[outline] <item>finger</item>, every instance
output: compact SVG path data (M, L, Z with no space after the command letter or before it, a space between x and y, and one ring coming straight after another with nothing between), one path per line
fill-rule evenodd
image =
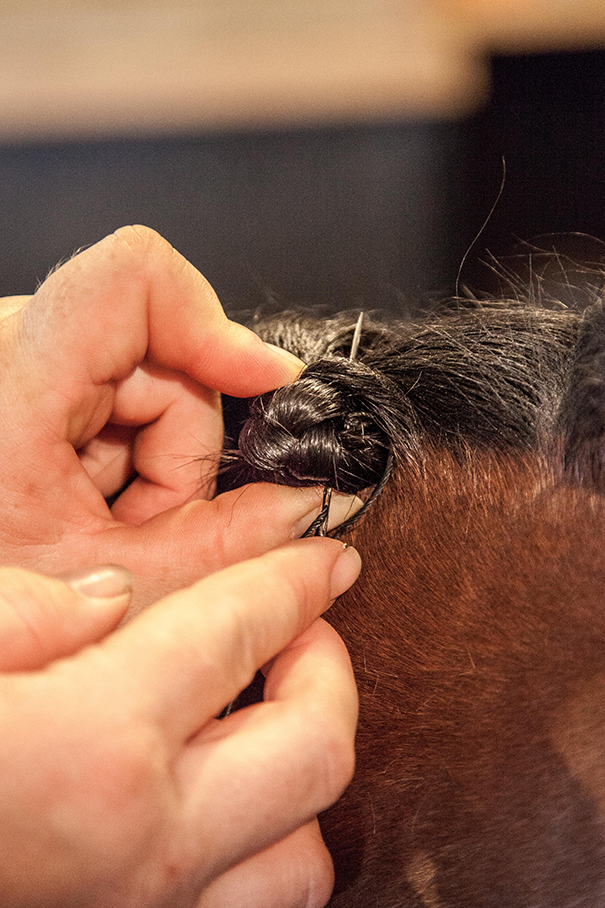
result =
M196 501L158 515L139 526L114 525L107 520L93 532L82 532L80 522L64 533L62 546L55 544L56 527L52 522L48 525L49 545L24 546L23 540L37 540L40 522L45 515L37 512L31 516L23 534L15 534L14 542L3 544L4 560L36 569L43 562L48 573L56 574L92 564L124 564L136 578L129 617L174 591L189 586L210 573L250 558L254 558L284 543L300 537L318 515L322 506L322 491L315 488L296 489L267 484L254 484L221 495L211 501ZM332 498L329 527L333 528L357 510L363 503L355 497L335 494Z
M0 568L0 671L26 671L40 668L58 658L73 654L86 645L99 641L118 625L129 604L132 584L129 572L120 567L106 566L73 574L63 580L38 575L16 568Z
M204 891L196 908L232 908L237 905L244 905L248 908L265 908L269 905L275 905L281 908L322 908L328 902L333 888L334 874L332 861L320 833L317 820L313 820L276 844L231 869L217 879Z
M300 537L318 515L322 506L323 491L315 488L297 489L266 484L254 484L218 496L211 501L195 501L183 507L162 513L138 527L113 527L95 537L93 551L87 548L85 558L89 562L125 564L137 578L135 591L137 608L150 604L170 592L190 585L210 573L247 559L254 558L284 543ZM334 494L332 498L329 527L333 529L362 506L361 500L353 496Z
M204 727L177 765L177 780L186 802L183 833L191 848L196 848L220 869L234 865L281 840L335 802L352 777L354 762L354 740L357 717L357 692L348 655L340 638L327 623L319 619L278 656L265 684L266 701ZM196 828L202 814L212 830L212 843L203 840Z
M122 489L134 476L133 452L139 427L124 426L112 424L106 424L95 437L77 451L80 462L96 488L104 498L110 498Z
M76 520L85 511L105 520L104 502L71 448L86 445L114 416L117 390L123 406L132 390L132 376L143 363L182 373L206 389L250 396L287 382L298 374L302 364L262 342L254 333L228 320L207 281L157 233L139 226L121 230L80 254L52 274L30 300L5 321L11 366L0 423L13 464L13 498L18 499L25 471L34 494L47 504L50 489L69 487L71 511ZM199 442L177 451L182 463L207 455L208 445L220 449L217 394L202 403L202 414L183 411L181 404L163 410L142 442L147 456L142 456L144 471L153 470L154 480L144 473L124 507L124 518L135 523L165 507L182 503L189 495L186 479L175 483L175 471L162 469L172 451L155 447L176 423L182 427L173 442L179 449L185 433L205 440L201 451ZM129 460L114 449L113 477L129 468ZM27 413L23 413L23 400L35 402Z
M96 516L96 531L110 516L100 491L94 486L71 446L81 447L101 431L112 415L116 388L144 361L187 374L196 382L214 390L246 395L262 392L290 380L301 369L249 331L227 319L211 287L193 267L152 230L126 227L80 254L51 275L26 305L15 302L13 314L1 322L9 372L3 387L3 405L0 426L7 464L4 488L16 515L21 511L15 536L45 538L39 526L33 534L30 529L31 500L43 502L49 533L56 532L56 522L82 524L82 517ZM117 457L118 472L128 470L128 459ZM156 501L152 508L147 501L146 514L163 503ZM178 452L185 455L206 453L198 450ZM199 424L200 437L209 426ZM170 482L165 476L162 485L170 490ZM27 484L27 502L22 491ZM216 408L210 416L216 421Z
M144 612L104 644L114 667L111 675L117 679L128 678L128 684L120 687L119 696L144 722L158 724L169 745L177 750L204 724L250 683L258 668L276 655L328 608L330 602L353 583L360 569L360 560L356 551L333 540L316 538L302 540L211 575L188 589L179 591Z
M136 472L137 477L113 506L113 514L117 520L138 524L162 511L196 497L211 497L218 460L215 453L221 450L223 433L220 396L196 383L181 373L175 373L146 363L117 386L110 423L78 452L81 462L103 495L108 496L117 492L129 474ZM141 424L146 427L136 431Z
M301 366L264 344L253 332L227 319L210 285L195 268L155 232L143 227L125 227L70 260L47 279L25 309L25 339L60 383L64 373L72 385L78 379L99 384L126 378L145 358L170 369L184 372L203 384L228 394L250 396L286 383L298 374Z

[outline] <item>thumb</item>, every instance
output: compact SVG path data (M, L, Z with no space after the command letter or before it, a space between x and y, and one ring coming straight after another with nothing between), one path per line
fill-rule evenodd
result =
M129 605L132 591L132 576L126 568L110 565L83 570L60 579L48 577L13 567L0 567L0 671L24 671L42 668L55 659L73 654L85 646L101 639L117 626Z

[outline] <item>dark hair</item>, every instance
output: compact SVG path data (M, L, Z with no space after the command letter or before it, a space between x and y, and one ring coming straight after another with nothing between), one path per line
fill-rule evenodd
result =
M501 450L539 450L546 454L564 450L565 470L599 477L600 448L591 437L600 438L605 427L605 392L601 375L605 337L605 315L595 289L595 302L584 313L545 307L519 299L483 302L456 300L424 318L405 323L381 322L366 316L356 361L348 360L356 317L344 315L326 320L286 312L275 319L258 320L253 328L266 340L290 350L308 364L297 382L252 401L230 461L223 487L259 480L295 486L328 485L339 491L353 493L380 485L392 456L396 464L421 468L426 447L445 446L462 458L468 446Z

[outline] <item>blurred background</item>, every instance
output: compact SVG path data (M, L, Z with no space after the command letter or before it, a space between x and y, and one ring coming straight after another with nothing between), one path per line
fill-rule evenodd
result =
M427 300L453 293L461 261L497 197L506 160L505 188L490 221L463 265L462 282L477 286L490 276L477 262L510 253L522 241L571 250L586 258L603 256L602 248L577 234L605 239L605 3L601 0L170 0L3 0L0 16L0 295L32 292L56 263L124 224L138 222L156 228L206 275L231 313L256 307L269 297L281 306L319 304L336 310L361 306L408 313ZM575 234L542 240L544 234Z

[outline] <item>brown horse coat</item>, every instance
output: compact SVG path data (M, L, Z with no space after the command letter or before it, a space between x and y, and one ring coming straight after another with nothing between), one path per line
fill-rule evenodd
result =
M305 385L265 398L243 434L254 437L255 451L241 454L231 473L233 483L259 478L305 485L328 482L349 492L378 481L392 454L395 465L384 491L356 527L346 533L362 553L364 568L359 582L332 607L329 617L349 646L360 690L361 706L356 777L340 802L321 821L338 873L333 908L600 908L605 905L605 507L602 480L605 437L605 319L599 300L583 314L511 302L457 308L417 323L365 329L358 375L345 361L352 320L280 319L258 327L261 334L307 358L314 384ZM325 443L317 438L317 425L327 432ZM354 478L357 461L363 481Z

